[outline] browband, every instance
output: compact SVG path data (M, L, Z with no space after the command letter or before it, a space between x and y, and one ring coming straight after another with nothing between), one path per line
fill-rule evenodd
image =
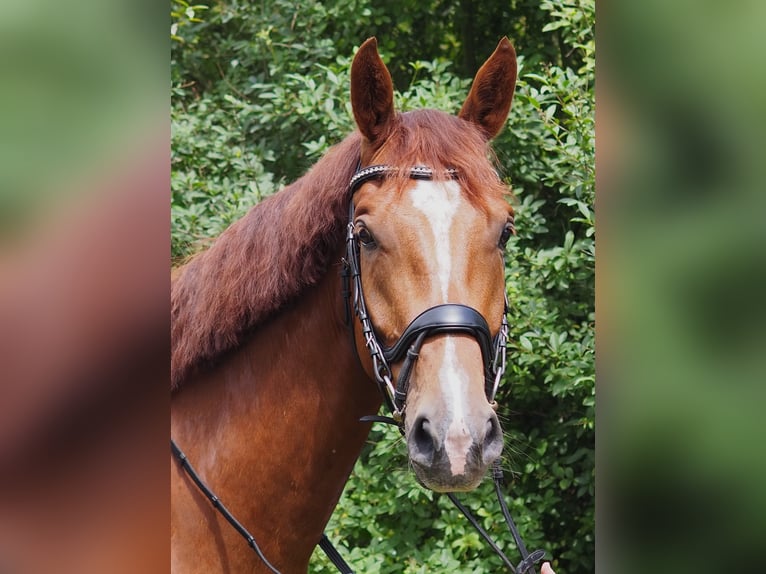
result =
M372 165L356 172L349 182L349 192L351 196L364 183L371 180L381 179L399 172L399 168L386 165ZM434 170L424 166L414 166L409 169L409 178L414 179L430 180L434 178ZM450 168L443 173L451 179L455 179L458 174L458 169Z

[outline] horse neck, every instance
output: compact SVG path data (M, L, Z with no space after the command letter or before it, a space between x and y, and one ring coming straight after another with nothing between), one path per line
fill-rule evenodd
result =
M286 571L302 571L331 514L370 428L358 421L361 416L375 413L381 403L376 386L362 373L344 321L338 274L330 272L318 285L274 319L261 327L246 344L228 357L220 367L190 384L172 400L172 435L206 482L253 534L271 561ZM205 529L219 531L226 543L229 559L249 563L256 557L232 529L208 509ZM174 487L173 496L195 498L194 510L200 512L199 495L191 492L190 482L174 477L182 482L181 492Z

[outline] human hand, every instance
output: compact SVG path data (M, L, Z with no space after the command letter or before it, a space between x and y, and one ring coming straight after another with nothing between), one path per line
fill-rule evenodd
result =
M555 574L550 565L548 562L544 562L541 569L541 574Z

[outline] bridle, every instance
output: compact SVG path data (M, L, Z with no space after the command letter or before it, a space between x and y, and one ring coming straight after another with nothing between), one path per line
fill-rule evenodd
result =
M500 328L496 336L492 336L487 321L476 309L462 304L448 303L430 307L413 319L393 345L386 347L381 344L366 307L360 269L360 241L355 231L354 218L355 210L354 195L363 184L372 180L380 180L399 173L399 169L388 165L373 165L357 171L349 183L349 213L346 237L346 257L343 262L343 290L347 309L352 308L360 323L365 345L371 357L374 375L384 399L396 422L402 422L411 373L425 339L438 334L449 333L461 333L471 335L479 344L484 365L485 391L489 403L496 407L494 400L501 379L506 367L506 345L508 338L507 310L508 306L506 294ZM435 175L432 169L422 166L415 166L408 169L408 178L418 180L433 180ZM403 361L397 380L394 384L391 364ZM451 179L458 178L457 170L450 168L443 175Z
M398 168L386 165L374 165L357 171L350 181L348 190L349 212L346 239L346 254L341 271L344 300L353 349L356 347L349 309L353 309L360 322L365 345L371 356L374 375L385 401L392 413L392 417L370 416L362 417L362 422L382 422L396 425L402 433L409 380L415 362L426 338L443 333L460 333L472 335L479 344L484 364L485 391L488 400L496 409L495 396L506 366L506 346L508 338L508 326L507 319L508 303L506 294L500 329L493 338L487 322L478 311L466 305L451 303L437 305L427 309L411 321L397 341L391 347L384 347L379 341L366 307L362 286L359 256L360 249L358 236L354 231L354 194L366 181L379 180L398 173ZM502 512L523 560L514 566L473 515L452 493L447 493L448 497L465 516L513 574L535 573L534 565L545 557L544 550L528 552L511 517L502 492L502 471L499 461L495 461L492 472L496 493ZM184 453L171 438L171 451L183 469L216 509L246 541L266 567L275 574L281 574L265 557L252 535L233 515L198 475ZM353 574L353 570L343 559L324 533L319 545L341 574ZM434 171L426 166L409 167L409 179L434 180ZM395 385L390 365L404 359ZM457 169L447 169L445 175L453 179L458 175Z
M389 347L384 347L379 341L366 306L362 285L360 263L360 240L355 232L354 217L355 212L354 195L363 184L372 180L380 180L399 173L399 168L383 164L357 169L349 184L349 212L346 236L346 257L343 261L343 293L353 348L357 349L349 314L351 308L359 320L365 345L371 357L374 376L392 416L367 416L360 419L365 422L380 422L396 425L404 435L404 415L410 375L425 339L436 334L449 333L460 333L472 335L478 342L484 363L485 391L488 402L496 409L495 395L506 368L507 343L509 330L507 321L508 303L507 294L504 288L504 305L500 328L493 338L488 323L478 310L465 305L454 303L441 304L428 308L413 319L396 342ZM528 552L507 507L502 491L503 475L499 460L495 460L492 470L495 491L502 513L523 560L515 567L468 509L451 493L447 493L448 498L464 515L512 573L518 574L535 573L534 565L545 557L544 550ZM423 166L408 168L408 178L418 180L433 180L435 175L433 169ZM392 381L391 364L403 360L396 384ZM451 167L441 175L455 180L460 173Z

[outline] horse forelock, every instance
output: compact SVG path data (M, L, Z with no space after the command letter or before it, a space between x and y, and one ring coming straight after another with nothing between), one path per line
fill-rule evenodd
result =
M372 163L391 163L405 167L423 165L434 170L436 178L448 168L457 169L457 177L462 191L470 201L485 210L488 197L510 195L509 190L499 177L494 167L497 161L483 134L474 124L438 110L416 110L399 115L394 129L386 142L373 157ZM409 180L407 171L400 171L400 189L407 187Z
M173 272L171 282L171 390L176 390L197 371L218 361L221 356L242 344L247 335L324 276L342 243L348 208L348 183L359 162L362 136L355 132L331 150L303 177L257 205L220 235L208 250L199 253ZM449 168L457 169L460 187L477 206L484 207L487 194L506 194L507 189L498 178L488 158L491 152L481 132L468 122L445 113L432 110L419 110L398 115L391 135L373 158L373 163L387 162L397 166L425 165L439 172ZM407 176L403 169L400 175L403 189Z

